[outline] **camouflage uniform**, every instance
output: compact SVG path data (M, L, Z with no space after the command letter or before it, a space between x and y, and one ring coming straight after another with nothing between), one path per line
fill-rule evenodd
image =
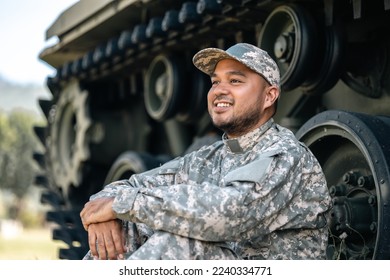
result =
M130 179L112 183L96 194L91 199L108 196L115 197L113 206L118 218L126 221L128 253L126 259L324 259L328 233L324 213L330 208L331 202L326 183L321 167L313 155L303 144L298 142L292 132L280 126L271 119L262 126L236 139L228 139L224 136L222 140L167 163L158 168L139 174L133 175ZM89 252L84 259L90 258Z

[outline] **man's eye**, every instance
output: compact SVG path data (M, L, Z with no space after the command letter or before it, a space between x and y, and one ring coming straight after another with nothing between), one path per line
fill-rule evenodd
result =
M241 81L236 79L232 79L231 82L232 83L240 83Z
M216 85L219 84L219 81L212 81L212 83L211 81L212 85Z

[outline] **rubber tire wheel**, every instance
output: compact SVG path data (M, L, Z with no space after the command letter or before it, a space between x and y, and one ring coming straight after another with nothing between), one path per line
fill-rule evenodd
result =
M390 118L373 116L359 113L331 110L320 113L309 120L296 132L297 138L306 144L319 161L323 169L333 197L334 206L328 217L331 231L328 247L330 255L348 259L390 259L390 237L388 233L390 226L390 173L390 144L388 140L390 136ZM358 178L353 179L356 174L363 174ZM365 180L372 183L366 185ZM331 243L337 241L336 246ZM340 243L336 239L340 239Z
M131 151L126 151L119 156L114 162L109 170L105 180L104 185L106 185L114 181L125 179L130 179L131 175L143 172L157 167L161 165L171 158L167 156L151 156L150 154Z
M304 83L307 77L307 73L311 73L314 68L317 46L317 38L316 25L310 14L304 8L297 5L284 5L276 8L267 18L263 26L259 35L258 46L267 51L272 58L276 61L280 70L281 79L280 83L283 90L288 91L292 90ZM283 42L287 43L284 46Z

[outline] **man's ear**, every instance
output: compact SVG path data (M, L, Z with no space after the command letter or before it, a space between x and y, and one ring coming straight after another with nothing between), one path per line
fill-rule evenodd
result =
M266 90L265 104L267 107L271 107L277 100L279 97L280 92L278 87L274 86L269 86Z

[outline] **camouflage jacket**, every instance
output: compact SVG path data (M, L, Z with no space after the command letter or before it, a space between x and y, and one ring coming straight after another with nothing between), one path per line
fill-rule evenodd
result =
M331 206L331 201L322 169L310 150L296 139L292 132L276 123L271 119L259 128L237 139L229 139L225 137L210 146L205 146L196 151L168 162L160 167L140 174L133 175L130 179L111 183L90 199L94 199L104 196L115 196L113 207L119 219L145 225L152 229L154 233L160 233L161 239L151 240L154 245L136 258L147 258L147 253L154 258L218 258L215 254L225 253L202 248L203 256L196 253L197 242L232 250L234 258L249 259L324 259L328 236L325 213ZM187 245L193 249L188 254L180 255L179 251L185 251L189 248L180 248L174 253L162 255L161 251ZM179 239L193 240L194 244L184 245ZM165 243L165 247L159 251L158 247ZM167 248L167 243L172 242L171 247Z

